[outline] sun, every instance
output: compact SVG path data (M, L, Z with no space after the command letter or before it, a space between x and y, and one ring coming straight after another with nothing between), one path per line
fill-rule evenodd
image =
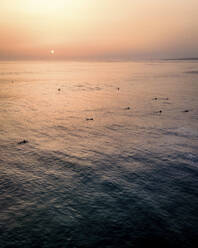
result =
M53 55L55 52L56 51L52 50L49 52Z

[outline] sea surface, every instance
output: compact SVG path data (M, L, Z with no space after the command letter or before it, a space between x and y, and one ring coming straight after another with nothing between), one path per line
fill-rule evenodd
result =
M117 62L23 62L0 62L0 248L115 248L169 247L180 248L198 247L198 61L167 61Z

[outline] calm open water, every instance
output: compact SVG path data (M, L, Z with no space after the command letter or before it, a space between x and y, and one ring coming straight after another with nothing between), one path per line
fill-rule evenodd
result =
M149 247L198 247L198 61L153 61L147 62L113 63L42 62L0 62L0 248L30 248L34 247L51 248L80 248ZM25 144L17 143L27 139Z

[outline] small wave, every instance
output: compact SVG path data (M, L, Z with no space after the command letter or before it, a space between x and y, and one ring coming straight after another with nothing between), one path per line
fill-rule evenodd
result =
M198 74L198 70L194 70L190 71L186 71L185 73L192 74Z
M198 135L198 131L192 128L184 127L179 127L181 128L177 128L173 130L169 130L166 132L165 132L166 134L178 136L183 137L189 137L187 138L191 137L194 138L192 137L197 137Z

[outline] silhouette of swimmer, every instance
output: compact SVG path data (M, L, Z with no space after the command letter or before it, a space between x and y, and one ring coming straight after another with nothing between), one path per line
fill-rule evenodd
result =
M155 98L152 99L155 100L159 100L157 99L162 100L169 100L169 98L159 98L155 97Z
M130 107L126 107L125 110L130 110Z
M95 119L91 118L86 118L87 121L93 121Z
M61 91L60 87L58 90L59 91Z
M23 141L18 142L19 145L28 143L28 141L27 140L23 140Z
M121 88L117 88L118 92L120 89Z
M188 112L191 110L184 110L183 112L187 113Z

